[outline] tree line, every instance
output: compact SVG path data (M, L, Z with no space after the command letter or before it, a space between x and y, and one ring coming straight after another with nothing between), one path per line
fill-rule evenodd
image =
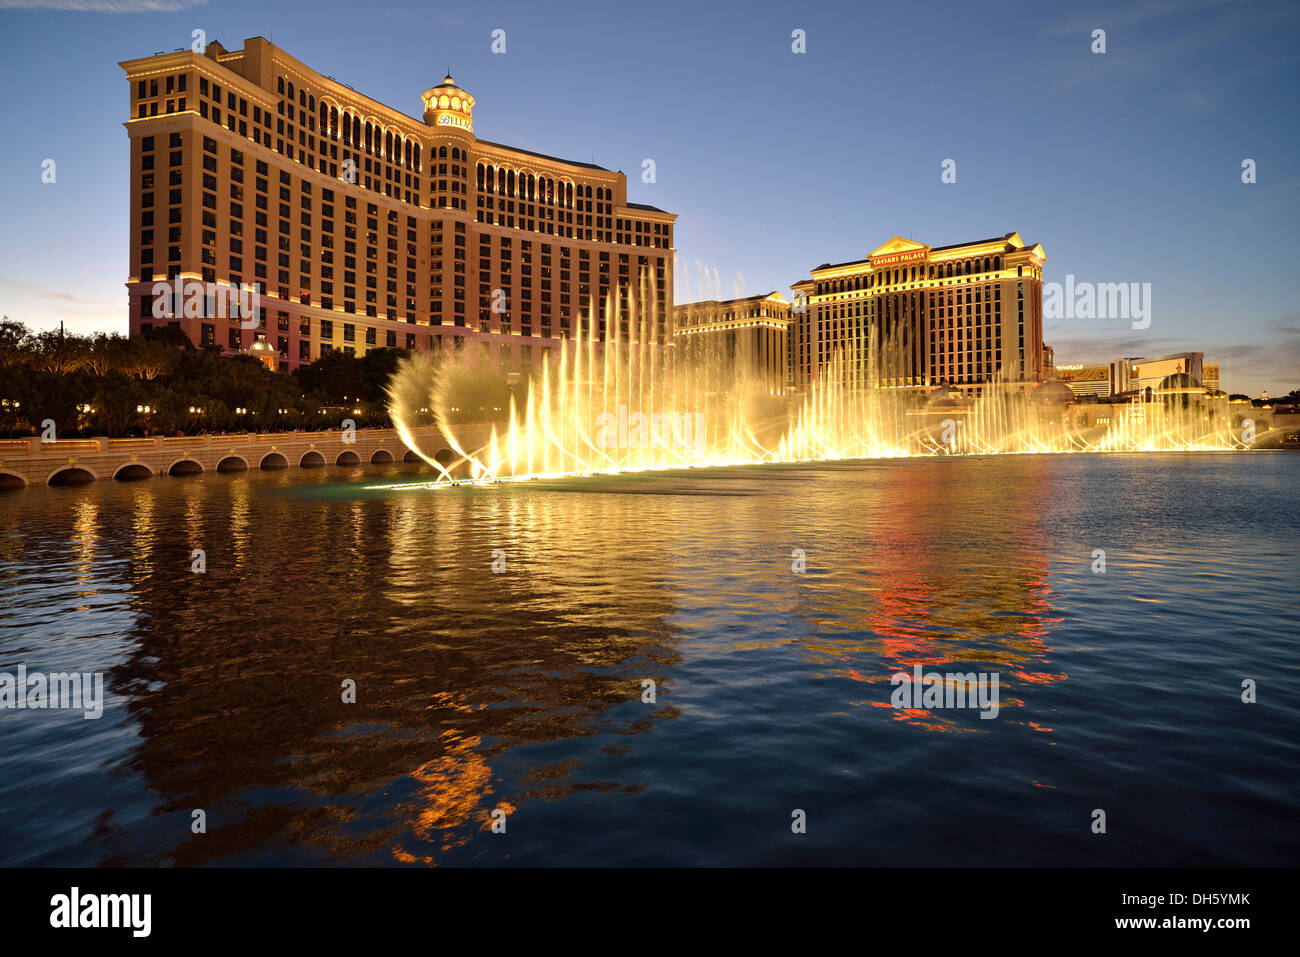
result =
M338 427L344 419L352 419L358 427L390 427L385 387L405 349L376 349L358 357L335 350L290 373L273 370L251 355L223 356L219 347L196 348L181 330L166 326L133 337L104 333L82 336L53 331L34 331L5 317L0 323L0 433L9 438L41 434L52 420L58 438L99 435L114 437L254 431L315 430Z

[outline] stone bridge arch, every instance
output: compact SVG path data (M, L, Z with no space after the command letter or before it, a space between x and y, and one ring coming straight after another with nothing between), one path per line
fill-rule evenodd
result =
M126 462L119 466L112 475L114 479L120 481L136 481L154 477L154 471L147 465L141 462Z
M94 471L83 465L71 463L57 467L47 476L45 484L49 486L65 486L86 484L97 480L98 476Z
M167 475L176 477L201 474L205 471L202 464L190 457L183 457L171 463L166 470Z

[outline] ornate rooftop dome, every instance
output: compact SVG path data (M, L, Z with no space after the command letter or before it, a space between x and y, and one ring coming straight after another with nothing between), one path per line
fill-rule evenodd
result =
M427 124L446 129L458 129L473 133L472 112L475 101L474 97L458 87L449 72L441 84L426 90L422 96L424 107L424 119Z

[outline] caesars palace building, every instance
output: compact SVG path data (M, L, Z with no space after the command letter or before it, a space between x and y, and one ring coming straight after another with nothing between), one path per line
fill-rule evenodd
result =
M567 161L479 139L474 135L473 98L448 78L423 94L423 120L417 121L312 70L259 36L232 52L213 42L201 53L185 50L121 62L129 83L131 167L130 330L133 335L164 323L179 326L195 344L247 351L260 335L277 351L281 369L290 369L338 348L357 355L380 346L429 349L485 342L507 369L520 369L594 319L597 340L637 340L638 314L648 315L646 340L667 343L673 298L673 213L628 201L626 175L591 164ZM174 295L154 305L154 285L162 280L183 288L196 283L258 287L261 309L259 326L209 297L178 309Z
M1015 232L987 240L934 247L896 236L862 259L838 264L824 264L811 270L811 278L796 283L788 345L791 385L799 389L813 383L830 365L832 373L876 386L909 388L948 385L972 391L991 379L1027 387L1044 381L1044 352L1042 338L1042 267L1046 257L1041 245L1025 243Z

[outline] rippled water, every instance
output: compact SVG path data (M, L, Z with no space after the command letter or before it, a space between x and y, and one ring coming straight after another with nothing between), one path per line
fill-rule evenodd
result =
M0 711L0 864L726 864L805 863L912 865L1107 864L1294 864L1300 856L1296 787L1300 735L1298 455L1261 453L953 458L687 471L470 488L367 489L418 476L409 468L218 476L23 491L0 497L0 671L105 671L109 700L100 721L65 711ZM891 674L927 670L998 672L1002 710L990 721L974 710L903 711L890 707ZM505 835L488 830L493 808L507 811ZM1241 703L1244 678L1258 682L1258 704ZM192 810L206 811L207 834L191 834ZM807 834L791 833L792 810L807 812ZM207 573L191 572L191 551L206 551ZM1107 812L1107 834L1090 832L1096 808ZM357 682L356 704L341 702L344 679ZM657 702L642 702L643 679L657 682ZM793 549L806 551L807 572L792 572ZM1092 573L1096 548L1106 550L1106 574ZM493 550L504 550L505 573L492 574Z

